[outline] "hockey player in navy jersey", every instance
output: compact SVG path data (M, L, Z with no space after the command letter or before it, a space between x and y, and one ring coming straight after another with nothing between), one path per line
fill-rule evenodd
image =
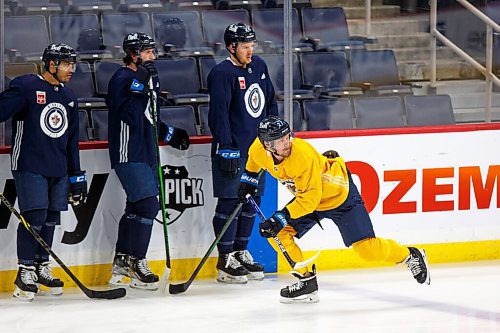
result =
M125 66L117 70L110 80L106 102L109 109L108 131L111 166L115 171L126 193L126 204L125 211L120 221L110 284L124 284L123 276L129 277L131 287L149 290L157 290L159 277L151 271L146 260L146 253L149 245L154 219L159 211L158 190L159 186L153 127L151 101L156 105L156 97L160 90L157 70L154 65L155 53L155 41L145 33L128 33L123 40L123 49L127 55L123 59ZM162 123L157 116L158 138L180 151L189 148L189 136L185 130ZM150 79L155 90L149 91Z
M256 129L260 121L270 115L278 115L274 89L265 62L253 53L256 37L252 28L241 22L227 27L224 34L225 44L230 56L212 69L208 77L208 87L210 98L208 121L213 136L212 149L212 174L214 195L218 200L213 221L215 235L219 234L228 217L238 204L238 188L247 157L247 151L256 136ZM245 283L250 279L264 279L264 268L253 259L247 248L254 222L255 214L252 207L248 203L244 203L243 207L218 244L219 257L217 264L219 282L232 283ZM259 204L265 184L262 180L255 195L256 200Z
M43 75L23 75L12 80L7 90L0 94L0 123L12 117L12 138L11 167L16 187L20 212L36 232L51 246L53 241L55 225L60 224L60 212L68 210L68 199L75 207L86 201L87 185L85 172L80 169L79 149L78 145L79 129L77 97L63 84L70 80L76 66L76 54L73 48L65 44L50 44L43 52L42 60L44 71ZM50 288L52 294L62 294L63 282L52 275L49 265L49 256L26 229L19 223L17 234L18 273L15 282L14 297L32 301L40 285Z

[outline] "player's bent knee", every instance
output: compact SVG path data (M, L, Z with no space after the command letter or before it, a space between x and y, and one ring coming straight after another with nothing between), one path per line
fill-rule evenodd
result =
M133 203L130 206L130 213L134 214L143 218L150 219L154 219L158 213L160 208L159 203L157 197L149 197L144 199L143 199Z

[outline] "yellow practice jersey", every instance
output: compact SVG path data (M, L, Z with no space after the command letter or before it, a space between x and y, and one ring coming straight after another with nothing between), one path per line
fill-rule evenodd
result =
M257 173L262 169L266 170L274 177L294 191L296 199L286 206L291 216L295 219L315 211L323 211L332 209L341 205L347 197L349 189L348 173L344 160L340 157L329 159L319 153L306 141L299 138L293 138L291 142L292 146L290 155L279 164L275 164L271 153L264 148L258 137L249 148L249 155L246 167L248 171Z

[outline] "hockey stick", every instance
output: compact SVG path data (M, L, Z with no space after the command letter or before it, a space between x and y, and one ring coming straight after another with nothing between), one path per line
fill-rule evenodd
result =
M5 206L18 218L23 225L28 231L43 248L46 252L52 256L52 257L66 273L77 285L84 293L88 297L94 299L94 298L107 299L114 299L124 297L126 294L126 290L122 288L113 289L100 291L87 288L70 270L59 257L55 254L47 243L43 239L31 226L24 218L10 203L5 197L2 192L0 195L0 199Z
M171 268L171 264L169 246L167 223L166 214L165 200L164 185L163 173L161 163L158 139L158 135L157 116L157 112L156 103L154 99L154 94L153 78L150 78L149 84L150 96L151 115L154 134L155 153L156 157L158 175L160 184L160 195L159 193L164 234L164 238L166 255L166 266L159 283L159 288L160 292L165 292L169 277Z
M179 284L170 284L169 289L170 294L177 294L185 292L189 287L192 283L204 264L207 260L217 244L222 237L241 208L244 203L239 203L228 218L222 229L210 246L208 250L190 277L186 282Z
M277 245L288 262L293 269L301 268L306 266L315 260L319 256L320 252L319 250L314 256L309 259L305 261L300 262L296 262L292 260L288 253L279 239L275 234L273 238ZM252 206L263 222L267 219L250 194L246 195L247 200Z

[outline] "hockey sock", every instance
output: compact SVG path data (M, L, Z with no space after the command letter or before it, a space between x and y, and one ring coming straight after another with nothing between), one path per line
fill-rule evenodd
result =
M38 243L32 235L28 231L23 224L19 223L17 231L17 249L18 263L25 265L33 265L35 254L37 250ZM23 212L23 216L26 220L37 233L41 232L43 224L45 223L47 215L47 210L43 209L39 209L37 210L32 210L25 212Z
M60 212L56 211L48 211L46 221L41 230L40 235L45 242L52 248L54 234L55 230L55 225L60 224ZM35 262L40 263L45 262L49 260L49 256L47 252L43 248L39 243L35 255Z
M253 227L255 219L255 211L251 205L247 203L242 206L242 210L240 216L239 216L236 230L235 241L233 246L233 250L238 251L242 250L246 250ZM260 203L260 197L257 197L254 199L258 206Z
M304 261L304 257L300 248L295 242L294 237L297 233L290 225L286 225L277 235L282 244L288 253L291 259L296 262L300 262ZM272 247L281 255L281 251L275 241L270 237L268 240ZM303 267L304 268L294 269L302 275L309 271L308 270L307 267Z
M118 231L118 235L115 252L117 253L130 254L130 247L131 241L130 237L131 233L131 228L132 228L131 224L132 222L126 217L130 214L125 213L121 218L119 224Z
M362 240L352 244L354 251L363 259L367 261L378 261L396 263L402 262L409 255L409 251L407 247L400 245L392 240L375 237Z
M146 257L146 253L149 245L152 231L153 223L153 219L149 219L138 216L129 215L128 217L131 228L131 233L134 237L134 241L130 245L130 254L135 257L141 259Z
M237 205L237 199L227 199L219 198L215 211L213 222L213 226L215 235L219 235L229 216L233 211ZM217 245L219 252L224 253L228 253L233 252L234 241L235 239L237 227L237 218L229 226Z

